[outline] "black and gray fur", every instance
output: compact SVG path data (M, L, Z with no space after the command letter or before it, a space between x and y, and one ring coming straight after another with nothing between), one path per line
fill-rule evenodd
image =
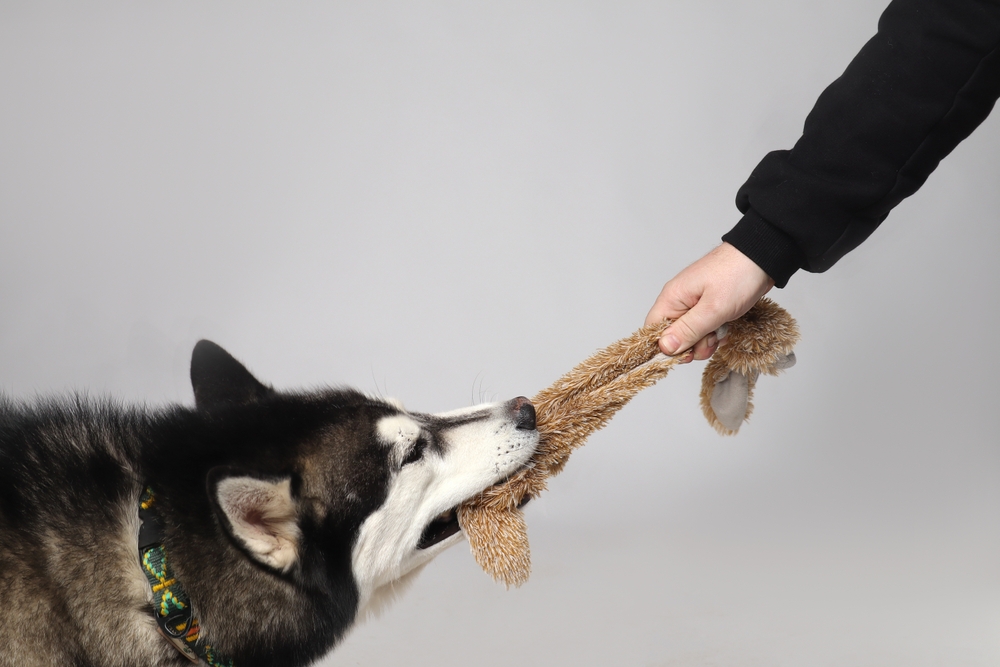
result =
M165 525L164 545L201 621L202 637L239 667L306 665L330 650L345 633L380 584L360 581L355 572L359 532L385 503L400 479L417 479L420 457L442 456L449 446L449 419L410 414L391 403L345 389L286 394L265 386L220 347L204 340L195 347L190 371L197 405L152 411L79 398L26 404L0 400L0 666L71 665L78 667L142 667L191 664L157 634L150 610L150 594L137 556L138 500L145 485L153 486ZM244 537L220 502L219 484L228 479L258 480L288 489L294 558L279 566ZM508 441L527 451L512 464L522 465L538 436L522 399L504 405ZM433 516L420 516L417 532L397 530L391 540L406 540L407 557L429 547L427 561L455 532L437 525L441 538L427 538ZM419 435L402 443L388 442L378 425L401 414L418 426ZM490 478L475 482L482 488L508 472L507 468L491 462ZM416 567L392 565L378 577L396 579ZM425 503L435 515L444 509Z

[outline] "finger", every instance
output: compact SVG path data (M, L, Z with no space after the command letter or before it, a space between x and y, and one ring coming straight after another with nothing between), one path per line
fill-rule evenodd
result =
M677 287L676 281L671 281L665 284L646 317L644 324L648 325L661 323L664 319L676 319L687 313L698 301L701 295L693 294L688 294Z
M725 316L701 301L683 316L671 324L660 338L660 348L665 354L674 355L692 348L697 342L719 328L726 320Z
M673 320L678 318L688 309L672 307L662 302L658 299L645 317L644 326L660 323L667 319Z
M700 361L706 360L712 356L718 347L719 341L717 334L714 332L698 341L693 348L693 359Z

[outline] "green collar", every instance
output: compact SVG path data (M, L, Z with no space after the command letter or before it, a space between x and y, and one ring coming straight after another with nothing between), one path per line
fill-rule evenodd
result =
M140 527L138 545L140 563L151 588L153 596L152 611L160 634L183 655L194 663L201 661L212 667L234 667L233 662L216 654L211 646L199 642L199 621L194 615L190 598L173 575L163 542L163 525L159 514L154 507L156 499L152 489L147 487L140 501L139 509Z

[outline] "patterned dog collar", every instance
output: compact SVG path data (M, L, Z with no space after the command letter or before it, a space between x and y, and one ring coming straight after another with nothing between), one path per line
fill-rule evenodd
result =
M211 646L199 643L199 622L194 615L190 598L173 575L163 542L164 529L161 518L155 508L155 496L151 488L147 487L140 501L139 509L140 527L138 543L139 560L153 593L153 614L160 634L183 655L195 664L201 661L212 667L234 667L232 660L225 659L216 654Z

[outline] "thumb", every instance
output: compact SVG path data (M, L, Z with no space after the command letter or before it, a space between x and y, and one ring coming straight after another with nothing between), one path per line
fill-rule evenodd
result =
M673 356L690 349L700 340L710 333L716 330L726 322L725 316L702 300L681 317L672 323L664 332L659 341L660 349L666 354Z

